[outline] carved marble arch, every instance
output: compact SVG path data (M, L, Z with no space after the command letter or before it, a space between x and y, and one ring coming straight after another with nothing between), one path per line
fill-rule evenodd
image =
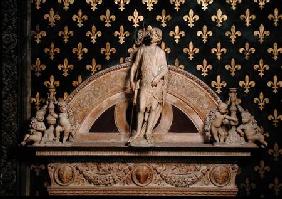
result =
M86 80L76 89L71 93L67 100L68 111L71 123L74 125L76 136L75 142L81 143L86 142L97 142L126 143L130 136L130 129L126 117L126 110L130 102L129 85L129 76L130 62L125 64L117 65L100 72L92 76ZM191 142L202 143L205 139L202 133L205 118L210 111L216 108L220 100L216 94L203 82L196 77L183 70L178 69L174 66L169 66L168 83L168 90L166 98L166 102L163 110L161 118L154 130L154 139L155 143L166 143ZM115 124L119 133L110 132L104 133L93 133L89 132L92 126L99 117L106 111L114 105ZM173 119L172 105L180 110L191 120L198 132L177 133L169 132Z

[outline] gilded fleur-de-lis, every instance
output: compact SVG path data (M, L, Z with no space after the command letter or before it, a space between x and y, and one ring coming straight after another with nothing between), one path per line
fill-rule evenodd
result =
M211 17L212 21L216 22L218 27L222 26L222 23L227 20L227 15L223 14L221 10L222 9L218 9L216 15L214 15Z
M270 2L270 0L254 0L255 3L259 3L258 4L261 10L262 9L263 9L266 3Z
M254 65L254 70L256 70L260 73L259 74L261 78L264 74L264 71L267 70L269 70L269 65L265 64L264 65L264 60L262 59L260 59L258 64Z
M237 5L237 3L241 3L243 1L239 0L226 0L227 3L230 4L232 9L235 10Z
M32 0L32 1L35 5L37 10L38 8L38 11L41 7L41 2L42 4L47 2L45 1L47 0Z
M121 24L120 29L119 31L115 31L114 34L114 36L119 38L119 43L122 44L126 41L123 40L131 34L127 31L125 31L123 25L122 26Z
M79 42L77 48L73 48L72 51L73 53L77 55L78 59L80 60L84 57L82 57L84 53L88 53L88 49L83 47L81 42Z
M68 27L69 26L64 26L64 27L63 31L59 31L58 35L63 38L65 44L66 43L67 43L70 37L72 37L74 34L74 32L69 30Z
M212 65L208 64L206 59L204 59L202 63L203 64L200 64L196 66L197 70L201 70L202 71L201 75L204 76L208 75L209 70L213 69L212 68Z
M77 25L78 27L82 27L83 26L83 22L87 20L88 20L88 16L83 14L82 10L80 9L79 9L77 14L74 14L72 17L73 21L77 21Z
M180 64L179 60L180 59L176 58L174 64L177 68L184 69L184 65Z
M58 0L59 5L60 4L63 3L64 7L63 8L64 10L68 10L70 5L74 3L74 0Z
M245 46L244 48L240 48L239 51L242 55L242 52L245 56L246 61L247 60L251 57L249 56L255 52L255 48L251 48L248 42L247 43L246 41Z
M254 31L254 36L258 36L260 44L261 43L263 43L265 36L269 36L270 35L270 31L266 31L263 24L261 24L258 31Z
M216 80L217 81L212 81L211 84L211 86L216 88L216 92L219 93L223 92L220 90L224 87L226 87L227 83L225 81L221 81L221 79L220 75L217 75Z
M279 146L276 142L273 147L273 149L269 149L268 152L268 154L273 156L274 160L274 161L278 161L280 155L282 155L282 149L279 149Z
M231 41L232 44L234 44L237 37L237 36L241 36L241 32L240 31L236 31L236 29L235 25L232 25L230 31L226 31L225 34L225 36L229 37Z
M227 49L225 48L221 48L221 44L222 43L218 42L216 48L213 48L211 49L211 53L215 54L218 60L221 60L221 56L226 53L227 53Z
M191 40L188 45L188 48L184 48L183 51L186 55L187 54L189 59L191 60L193 59L195 54L199 53L199 48L195 48L193 43Z
M135 28L139 26L139 22L144 20L144 17L143 16L139 16L138 11L135 9L132 16L128 16L128 21L132 21L133 23L133 25Z
M273 81L269 81L267 82L267 86L272 88L274 93L277 93L278 92L278 88L282 87L282 81L278 81L277 75L274 75L273 77Z
M239 81L239 86L246 89L243 91L246 93L249 93L249 89L253 87L255 87L255 83L254 81L250 81L250 79L248 75L247 76L246 74L245 79L244 81Z
M111 59L110 58L112 52L113 54L116 53L116 49L115 48L111 48L110 43L108 42L106 42L106 44L105 48L101 48L101 54L105 54L105 59L107 60Z
M46 35L46 31L41 31L38 24L37 26L36 24L36 30L34 31L32 31L32 33L34 36L35 41L38 45L40 43L42 38L45 37L46 37L47 33Z
M51 48L44 48L44 52L49 55L50 59L53 60L56 53L60 53L60 49L55 47L54 43L52 41L50 47Z
M240 15L240 19L246 22L245 23L245 24L247 27L251 25L251 20L252 22L255 18L256 20L256 16L252 14L251 14L249 9L248 8L245 12L245 15Z
M267 52L273 55L273 59L275 60L279 59L278 58L279 53L282 53L282 48L278 48L278 46L276 42L273 44L273 48L269 48L268 47Z
M110 27L111 26L111 22L116 20L116 16L115 15L111 15L110 11L111 10L107 9L105 15L101 15L100 18L101 21L105 21L105 25L106 27Z
M58 67L59 70L63 70L63 76L65 76L65 77L69 75L69 70L73 70L74 65L70 64L69 63L67 58L65 58L63 62L63 64L59 64Z
M261 179L263 179L265 174L265 172L269 172L270 171L270 167L265 165L265 163L262 159L259 163L260 164L254 167L254 171L258 172L260 176Z
M272 121L273 124L276 128L278 126L279 120L282 120L282 115L279 115L277 109L274 109L273 115L268 115L268 120ZM282 149L281 150L282 152Z
M160 46L163 51L168 54L172 51L171 50L170 48L166 46L166 43L162 41Z
M195 12L191 9L190 8L188 15L184 15L183 18L184 21L188 22L188 26L191 28L193 27L195 22L199 20L199 16L193 13Z
M276 9L275 7L274 12L273 14L269 14L268 17L269 20L273 20L273 25L277 27L278 25L279 20L282 20L282 15L280 14L279 16L279 11L277 7Z
M32 64L31 69L31 70L35 71L35 74L38 78L41 74L41 70L42 71L46 69L46 65L42 64L41 63L41 62L40 58L37 58L35 62L35 64Z
M40 97L40 93L38 91L35 96L36 97L31 97L31 103L34 103L36 110L39 110L41 106L41 104L45 102L45 100L44 99Z
M269 184L269 189L273 189L273 191L274 191L276 196L278 196L280 191L281 188L282 190L282 183L279 182L279 178L277 177L275 177L274 180L274 182Z
M263 92L260 92L259 97L258 98L254 98L254 103L256 104L257 103L259 107L260 110L263 110L265 105L265 104L269 103L269 98L265 98Z
M96 63L95 57L94 59L93 57L91 64L90 65L86 65L86 69L90 71L91 71L91 75L95 74L98 70L101 70L101 65Z
M53 75L51 75L49 81L44 81L44 85L50 90L55 90L56 88L57 87L58 87L60 82L59 81L55 81L55 79Z
M169 36L174 37L174 40L177 44L179 42L180 38L185 36L185 32L184 31L180 31L180 29L178 25L176 26L175 27L174 31L170 31L169 34Z
M156 20L161 22L162 24L161 25L162 27L166 27L168 25L166 23L171 20L171 16L170 15L166 15L166 10L164 9L163 8L162 13L161 15L157 15Z
M49 21L49 25L52 27L56 25L55 24L56 20L60 20L60 16L57 14L55 14L55 12L53 8L51 8L49 12L50 13L48 13L44 15L44 19Z
M115 0L115 4L119 4L119 10L123 11L125 9L125 5L130 3L130 0Z
M213 0L197 0L197 3L202 6L203 11L204 10L208 9L208 5L213 3Z
M82 78L81 75L78 75L77 80L74 80L72 83L73 86L75 87L79 86L82 82Z
M256 185L250 181L251 180L247 177L245 180L245 183L241 183L240 186L241 188L245 190L247 196L249 196L251 192L251 190L256 188Z
M91 5L91 10L95 11L97 8L98 3L99 5L102 4L102 0L86 0L86 3Z
M91 31L87 31L86 34L87 37L90 37L91 41L93 44L97 42L96 41L97 37L101 37L102 35L101 31L97 31L96 27L93 25L91 29Z
M147 5L147 8L150 12L153 8L154 4L157 4L158 2L158 0L142 0L142 3Z
M170 3L173 4L174 4L174 9L177 11L179 11L181 4L184 4L185 2L185 0L170 0Z
M202 31L197 31L197 36L200 37L201 36L203 42L206 43L208 39L209 36L212 36L212 31L208 31L207 27L205 24L202 28Z
M234 57L233 59L232 57L231 62L232 63L225 65L225 69L229 71L230 71L230 75L232 76L236 76L235 75L236 70L240 70L241 69L241 65L240 64L236 64L235 61Z

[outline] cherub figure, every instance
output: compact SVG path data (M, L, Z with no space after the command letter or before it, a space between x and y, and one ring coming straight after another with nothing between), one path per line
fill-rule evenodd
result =
M218 109L215 113L215 115L213 120L211 123L211 132L213 137L215 141L220 143L224 143L227 137L227 132L228 132L225 126L226 125L230 123L230 121L232 121L236 122L237 120L237 119L228 115L227 116L228 111L227 107L228 107L226 103L221 102L218 107Z
M263 130L259 127L253 117L249 112L245 111L241 113L242 120L242 124L237 127L237 131L241 136L246 138L247 141L253 143L258 142L263 145L261 146L263 147L267 146L267 143L263 134Z

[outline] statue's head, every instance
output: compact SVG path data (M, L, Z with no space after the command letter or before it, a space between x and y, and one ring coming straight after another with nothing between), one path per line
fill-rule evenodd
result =
M44 118L46 111L45 109L41 109L36 112L36 117L37 121L41 121L40 122L44 121Z
M148 26L147 30L149 33L151 39L151 43L159 43L162 39L162 31L158 28L150 26Z
M252 117L252 116L249 112L245 111L241 113L242 121L242 123L247 123L251 121Z
M220 113L227 113L227 107L228 107L226 103L221 102L218 106L218 109Z

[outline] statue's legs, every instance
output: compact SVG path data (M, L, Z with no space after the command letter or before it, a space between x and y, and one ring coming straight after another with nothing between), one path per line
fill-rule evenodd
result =
M147 124L148 122L146 133L146 137L148 142L151 142L152 136L152 132L154 127L156 123L155 121L157 120L156 118L158 115L158 104L159 104L157 100L155 99L152 101L150 113Z

